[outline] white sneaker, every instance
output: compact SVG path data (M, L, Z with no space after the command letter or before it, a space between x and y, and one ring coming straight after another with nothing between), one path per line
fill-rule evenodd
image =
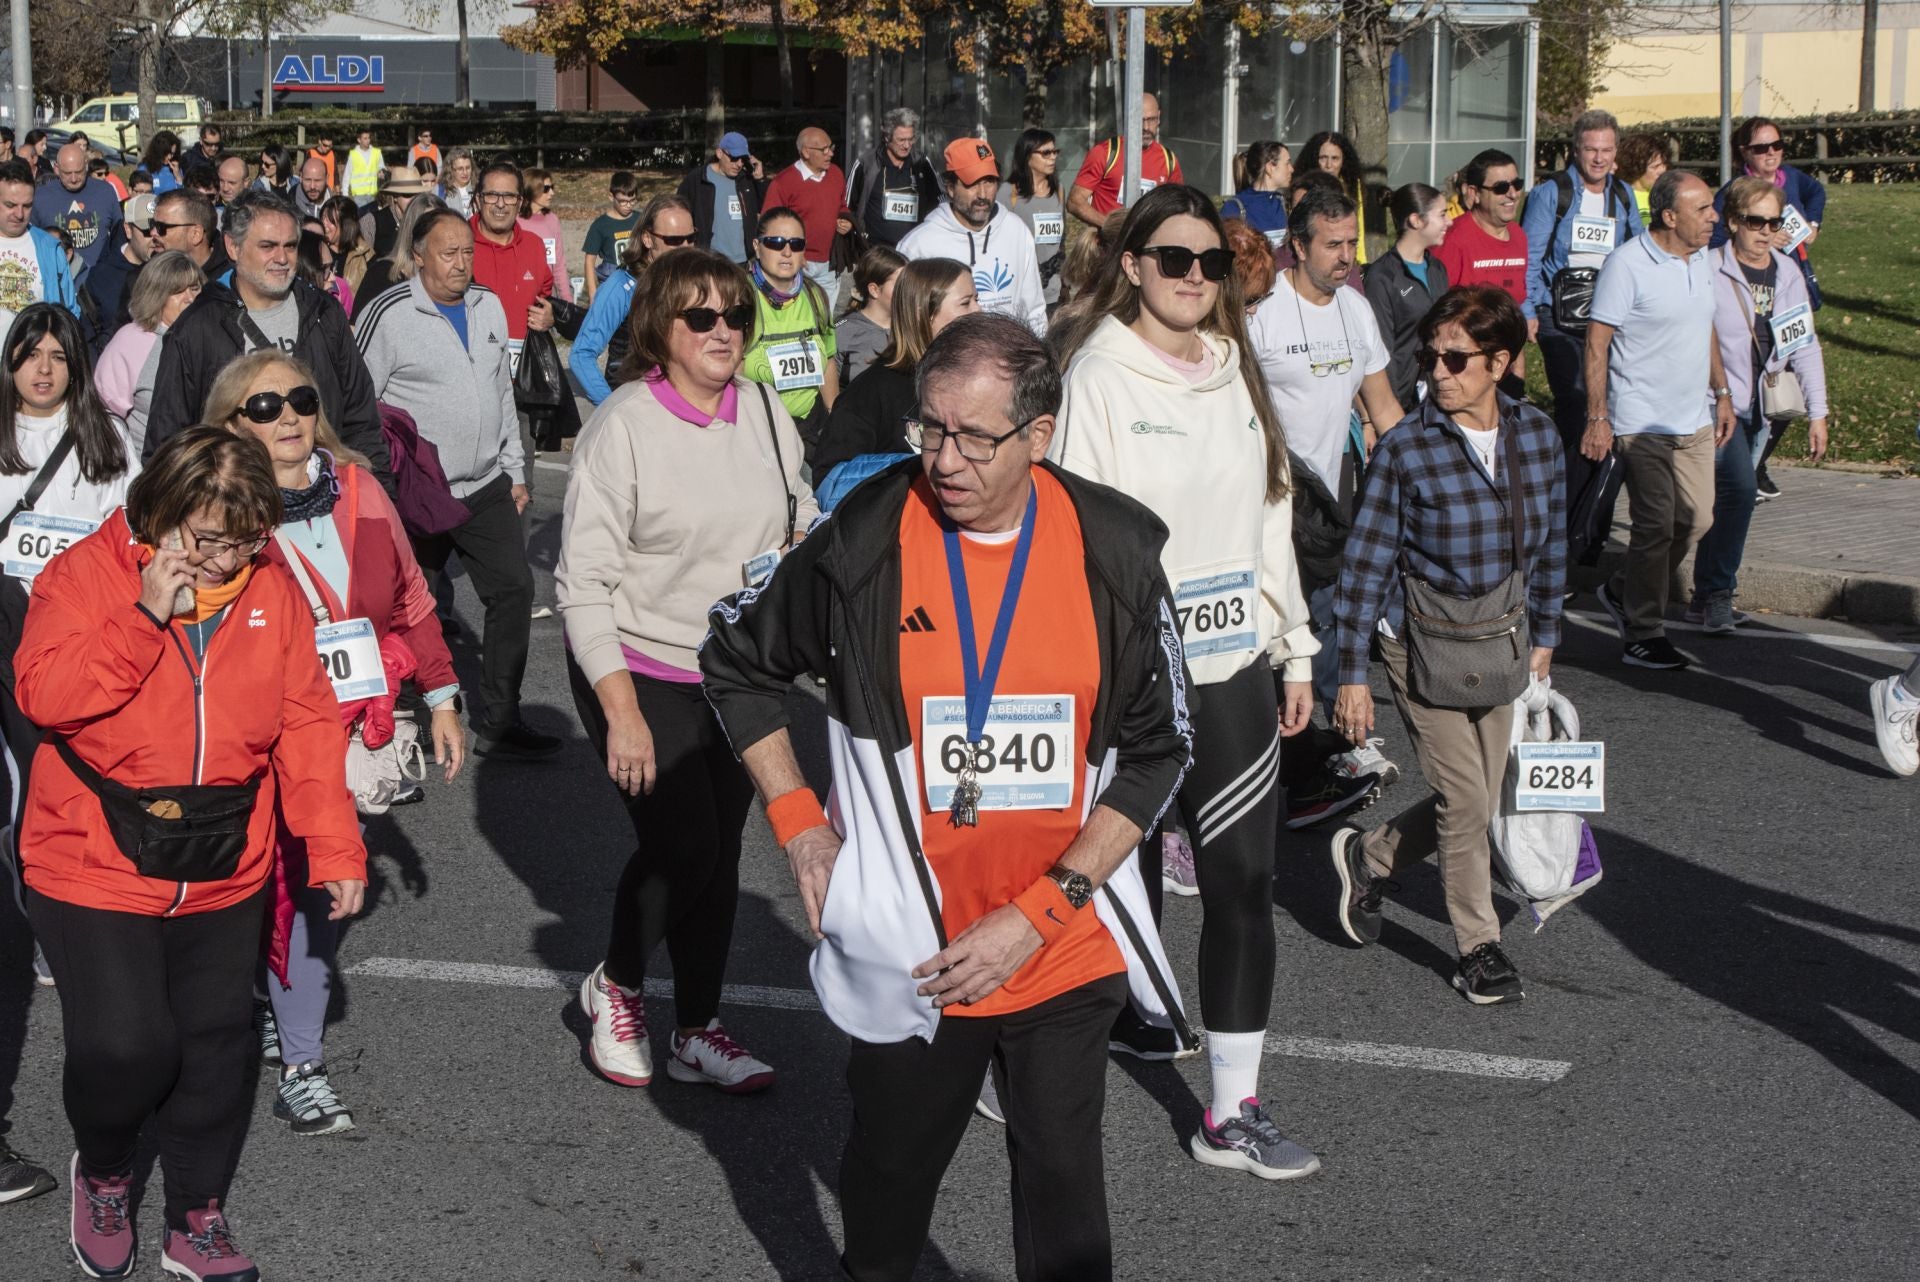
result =
M1920 716L1920 701L1901 689L1901 677L1889 677L1876 682L1871 687L1871 700L1879 748L1890 770L1900 777L1912 777L1920 768L1920 747L1916 743L1916 718Z
M642 1088L650 1083L653 1072L642 993L630 993L605 979L603 962L583 980L580 992L580 1004L593 1025L588 1055L596 1072L617 1085Z
M1327 761L1327 768L1339 776L1349 779L1357 779L1367 775L1377 776L1383 786L1396 782L1400 774L1399 767L1378 750L1384 741L1381 737L1370 738L1362 745L1332 756Z
M672 1053L667 1065L668 1075L676 1081L709 1084L728 1094L745 1094L759 1091L774 1085L775 1071L739 1047L724 1030L718 1020L714 1018L704 1030L684 1039L675 1031L670 1042Z
M986 1075L975 1105L975 1112L982 1117L997 1124L1004 1126L1006 1121L994 1083L991 1067Z

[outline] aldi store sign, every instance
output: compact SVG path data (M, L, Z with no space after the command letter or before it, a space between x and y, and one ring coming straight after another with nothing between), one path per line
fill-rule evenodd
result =
M377 93L384 91L384 56L318 55L308 57L288 53L280 62L271 82L275 91L328 93L361 92Z

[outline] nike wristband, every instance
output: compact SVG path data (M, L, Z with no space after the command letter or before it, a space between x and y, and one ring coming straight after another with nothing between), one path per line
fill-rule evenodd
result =
M1013 901L1013 905L1023 914L1041 936L1044 945L1053 943L1066 932L1073 920L1076 911L1062 889L1051 877L1042 876Z
M783 850L799 835L816 827L828 825L828 819L819 801L810 788L804 786L790 791L768 802L766 809L768 819L777 843Z

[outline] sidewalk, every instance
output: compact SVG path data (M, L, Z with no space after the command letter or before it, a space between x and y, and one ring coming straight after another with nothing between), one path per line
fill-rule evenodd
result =
M1809 617L1845 618L1854 622L1920 625L1920 478L1882 476L1781 465L1776 459L1771 468L1782 497L1758 504L1738 581L1740 607ZM1628 503L1624 492L1617 507L1614 536L1602 566L1610 569L1626 547ZM1691 588L1691 557L1680 573L1682 582Z

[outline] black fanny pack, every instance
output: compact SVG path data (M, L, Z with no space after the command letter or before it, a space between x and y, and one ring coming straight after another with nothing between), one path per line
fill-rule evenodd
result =
M1556 327L1568 333L1584 333L1590 323L1592 303L1599 273L1597 268L1564 268L1555 277L1550 288L1553 321Z
M213 882L231 878L247 845L250 820L260 786L260 777L240 785L184 785L175 787L135 789L104 777L79 757L64 736L54 736L55 747L73 774L98 797L108 827L123 856L144 876L177 882Z

